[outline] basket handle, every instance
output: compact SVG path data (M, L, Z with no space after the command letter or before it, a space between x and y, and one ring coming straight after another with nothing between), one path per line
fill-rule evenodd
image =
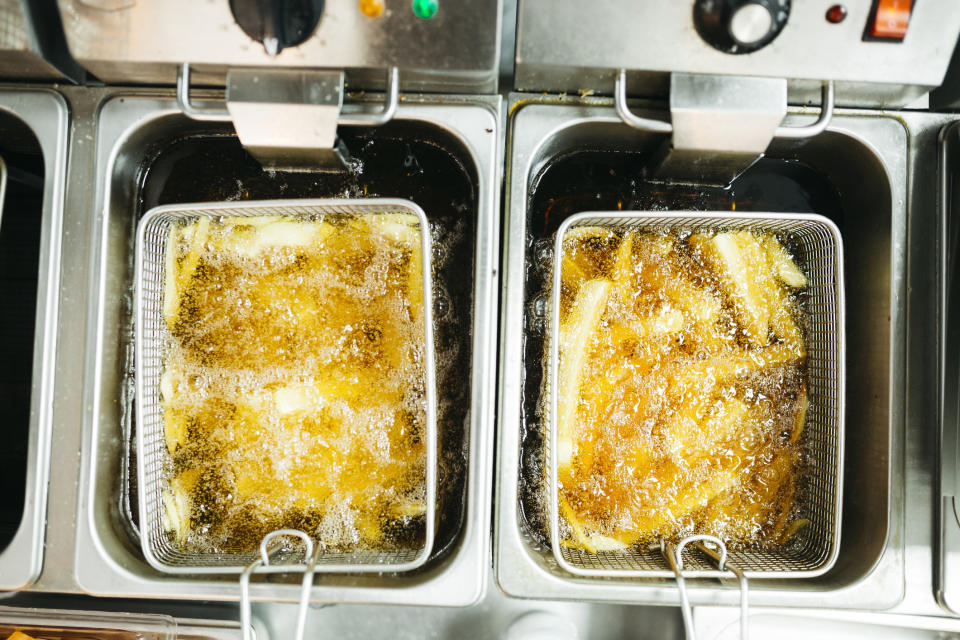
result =
M244 569L240 577L241 598L240 619L243 640L253 640L251 618L250 579L253 573L292 573L301 571L303 575L297 618L295 640L303 640L305 633L306 618L308 610L316 560L313 540L303 531L292 529L279 529L266 534L260 544L260 556ZM295 537L303 541L305 547L302 564L284 565L271 564L270 555L272 543L282 537Z
M686 640L696 640L696 632L693 622L692 613L683 572L683 550L688 544L695 543L697 549L716 563L718 571L732 573L738 580L740 587L740 640L749 640L748 603L748 579L739 568L728 562L726 545L714 535L698 534L685 537L676 545L667 543L661 548L675 576L681 601L681 609L684 623Z

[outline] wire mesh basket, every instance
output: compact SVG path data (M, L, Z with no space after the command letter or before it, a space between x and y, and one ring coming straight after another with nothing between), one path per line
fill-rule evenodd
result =
M547 356L547 411L549 426L547 444L550 539L554 557L561 567L575 575L593 577L620 577L669 578L676 576L661 545L647 548L632 546L622 550L593 552L563 545L559 499L558 422L561 265L567 234L578 228L597 227L614 231L691 232L751 231L773 233L786 238L795 246L807 279L806 382L810 402L804 429L804 452L811 464L801 480L804 492L803 515L810 521L800 544L764 549L747 548L729 552L730 563L741 569L746 577L781 578L813 577L828 571L835 561L839 547L842 488L845 370L843 268L842 243L838 228L828 219L814 214L675 212L586 212L569 217L559 228L555 239ZM701 555L692 557L684 570L685 577L720 577L713 563Z
M135 333L138 489L142 552L150 564L161 572L183 574L239 574L262 558L256 547L244 553L184 551L175 544L165 526L163 493L170 466L170 456L166 445L160 388L165 356L172 337L163 316L163 302L167 247L171 227L203 218L268 216L307 221L348 219L364 216L414 216L418 219L423 292L423 354L425 421L422 438L425 442L424 488L425 504L423 545L382 551L373 549L337 550L318 545L310 572L401 572L420 567L431 555L435 532L437 492L437 433L433 327L431 253L432 243L428 222L422 209L410 201L398 199L341 200L299 200L173 205L154 208L143 217L138 226L135 268Z

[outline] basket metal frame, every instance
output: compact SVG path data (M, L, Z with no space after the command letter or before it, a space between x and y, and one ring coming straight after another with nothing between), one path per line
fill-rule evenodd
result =
M661 564L661 568L637 568L637 550L591 554L584 551L576 552L581 556L588 556L606 567L585 566L569 559L561 546L559 500L559 467L556 444L558 436L558 390L561 266L564 239L571 227L596 226L617 230L663 231L676 230L754 230L789 234L796 228L818 228L832 244L827 262L831 299L825 301L830 311L829 321L835 339L830 356L833 376L826 382L832 395L827 414L833 418L820 428L833 430L834 447L826 453L829 470L825 472L819 464L817 473L830 473L826 485L832 494L832 513L823 523L830 529L815 567L791 570L758 568L746 553L730 552L731 560L745 578L809 578L824 574L835 564L839 550L842 504L845 414L845 307L843 273L843 249L840 231L830 219L815 214L739 213L696 211L631 211L627 212L584 212L570 216L561 225L556 234L553 248L547 357L547 403L549 476L547 485L551 551L560 568L576 576L599 578L675 578L676 574L655 547L644 553L643 564ZM730 573L712 568L709 563L699 562L682 573L687 578L723 578ZM811 404L807 424L822 400L811 391ZM815 353L808 352L808 363L816 357ZM750 551L754 558L758 557L758 551Z
M433 329L432 240L426 215L418 205L407 200L394 198L366 198L362 199L308 199L166 205L153 208L140 220L137 230L134 272L134 307L137 428L137 466L141 548L145 558L152 567L166 574L242 574L262 556L259 552L224 554L180 553L179 563L165 559L162 546L170 544L163 525L162 489L167 479L162 469L168 457L163 430L162 411L159 404L159 380L162 363L157 356L165 350L157 341L166 339L168 331L161 315L158 292L162 291L162 272L169 225L202 217L212 218L274 215L278 217L313 218L320 215L353 216L402 213L415 215L419 222L424 293L425 463L425 530L423 547L417 550L385 552L365 550L326 553L319 547L309 573L396 573L410 571L423 565L432 554L436 525L437 491L437 432L434 340ZM161 246L149 256L146 250L149 233Z

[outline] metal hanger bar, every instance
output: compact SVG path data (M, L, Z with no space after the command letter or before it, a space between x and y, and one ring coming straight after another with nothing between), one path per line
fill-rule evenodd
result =
M626 69L620 69L617 75L614 94L616 111L624 123L636 129L653 133L671 133L674 129L671 123L656 119L640 117L631 111L627 102ZM820 113L816 121L810 125L794 126L781 125L775 131L775 137L794 139L812 137L821 133L828 127L833 115L835 98L833 81L827 81L822 84L822 99Z
M190 88L190 63L183 63L178 71L177 84L177 98L178 106L184 114L194 120L207 121L231 121L232 119L228 110L224 107L197 107L191 103L189 94Z
M384 106L377 112L341 111L338 124L342 125L373 126L380 126L390 121L394 116L398 107L399 95L399 71L397 67L391 67L388 71L385 102Z
M686 640L696 640L696 633L683 570L683 550L689 543L694 543L696 548L717 564L718 571L731 573L738 579L741 593L740 622L740 640L748 640L749 631L748 608L748 580L741 570L728 561L726 546L719 538L711 535L697 534L683 538L678 544L663 543L662 550L670 567L674 573L681 601L681 609L684 623ZM704 543L710 543L711 547Z
M346 112L342 111L337 124L352 126L380 126L388 122L395 116L399 100L399 71L397 67L390 67L387 74L386 93L384 105L377 111L367 112L359 110ZM232 118L228 110L224 107L199 107L192 103L190 97L190 63L183 63L178 71L177 86L177 98L178 106L185 115L195 120L229 122Z
M821 95L821 108L819 117L813 124L800 126L786 126L782 125L776 129L774 137L794 139L812 137L821 133L826 130L833 116L835 98L833 81L827 81L822 84Z
M637 129L654 133L671 133L673 128L671 123L655 119L639 117L632 112L627 104L626 69L620 69L618 73L615 85L615 105L618 114L625 123L630 126Z
M303 572L301 595L298 608L295 640L304 640L306 621L316 561L313 540L303 531L292 529L280 529L269 533L262 540L260 546L260 556L243 571L240 578L241 597L240 612L240 621L243 640L252 640L250 581L252 574L265 572L274 573L288 573ZM292 537L301 539L304 544L304 563L293 565L272 565L270 559L270 547L272 542L281 537Z

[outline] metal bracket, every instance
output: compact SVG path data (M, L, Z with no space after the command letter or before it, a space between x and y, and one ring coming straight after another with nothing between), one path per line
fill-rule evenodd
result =
M190 64L185 62L179 69L177 85L177 102L182 112L192 119L203 121L233 122L243 146L267 168L296 171L344 167L349 154L337 136L337 126L382 126L395 116L399 99L399 73L396 67L388 69L385 104L374 112L357 107L345 111L343 103L344 77L343 71L321 71L277 69L232 69L228 71L225 107L199 106L190 101Z
M397 67L392 67L388 71L385 100L384 105L378 111L367 112L356 109L340 112L339 125L350 126L380 126L390 121L395 115L399 100L399 71Z
M781 126L776 129L774 137L794 139L812 137L818 135L826 130L832 119L833 115L835 98L833 81L822 82L821 93L821 106L819 115L816 121L810 125L790 126Z
M649 118L639 117L632 112L627 101L626 69L621 69L618 73L615 85L614 97L616 110L623 122L632 128L651 133L671 133L674 129L670 122Z
M636 129L652 133L673 133L673 127L672 123L650 118L645 118L638 116L631 111L627 102L626 69L619 69L615 84L614 100L617 112L625 124ZM833 81L826 81L822 83L821 96L821 109L817 120L813 124L797 126L778 126L773 137L796 139L816 136L826 130L833 116L835 97Z
M178 71L177 84L177 102L180 109L187 117L200 121L231 121L230 112L224 107L199 107L192 104L189 93L190 87L190 63L183 63Z
M780 78L694 74L674 72L670 77L670 122L638 116L630 110L627 102L626 71L621 69L618 74L615 91L615 107L622 120L632 128L655 134L672 134L662 145L651 167L650 180L657 181L725 187L762 156L775 137L794 139L814 136L824 131L832 119L834 95L832 82L823 84L823 102L819 116L814 124L799 126L783 126L787 104L787 80Z

